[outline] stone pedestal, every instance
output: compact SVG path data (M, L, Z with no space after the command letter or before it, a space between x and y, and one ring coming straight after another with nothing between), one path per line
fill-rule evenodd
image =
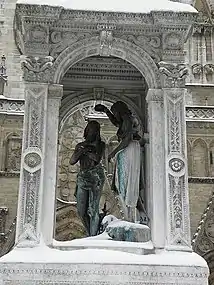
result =
M0 285L81 285L146 285L160 285L158 284L170 285L174 284L179 285L208 285L208 271L205 260L194 253L184 253L164 252L157 254L143 255L138 255L116 251L92 249L76 250L66 252L41 246L27 250L19 248L10 253L1 259L0 268Z

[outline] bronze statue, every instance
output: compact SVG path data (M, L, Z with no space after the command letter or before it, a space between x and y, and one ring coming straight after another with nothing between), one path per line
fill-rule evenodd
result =
M86 140L82 142L77 145L73 154L70 160L70 164L75 165L79 160L80 164L80 170L77 176L76 189L75 196L77 200L77 207L78 213L86 229L88 235L91 236L97 235L99 227L99 206L101 195L105 180L104 170L101 164L101 160L104 154L105 150L105 143L101 140L100 133L100 125L97 121L89 121L84 131L84 138Z
M118 101L113 104L110 110L105 106L101 104L95 105L95 111L101 112L105 112L108 117L113 124L118 128L117 134L119 145L109 154L108 158L109 162L113 157L116 157L116 161L112 187L119 195L124 210L125 218L131 222L135 222L136 218L136 206L141 208L140 212L145 212L144 206L141 199L139 197L140 177L141 167L141 148L140 143L141 137L139 134L139 124L137 120L133 115L126 104L122 101Z

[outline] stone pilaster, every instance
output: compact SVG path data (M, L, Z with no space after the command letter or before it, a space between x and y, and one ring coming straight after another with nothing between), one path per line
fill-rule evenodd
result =
M191 251L190 227L189 208L188 183L187 151L186 148L186 134L185 111L185 80L188 74L185 64L160 63L160 70L163 75L163 83L164 109L165 139L164 143L165 147L165 180L166 202L166 225L167 229L166 238L166 248L169 250L178 250Z
M63 90L61 85L50 85L46 83L33 82L29 83L25 83L25 110L23 140L22 159L21 166L19 195L17 219L16 244L19 247L31 247L39 245L41 240L47 244L51 244L53 236L55 205L56 171L58 126L59 108Z
M148 204L148 211L151 222L152 240L155 248L164 248L166 235L165 230L165 202L164 167L164 139L163 132L164 134L163 97L163 93L161 89L149 89L146 99L148 103L149 131L149 171L148 196L147 202Z
M25 110L24 121L23 144L20 177L19 199L18 206L16 240L16 245L20 247L30 247L38 245L42 240L46 243L50 244L50 240L53 235L54 207L56 175L57 143L59 104L62 94L62 85L49 85L53 58L49 56L44 57L22 56L21 59L23 74L25 81ZM49 199L48 203L45 199Z
M47 119L46 138L45 175L43 197L43 208L42 217L43 223L42 230L44 242L48 245L52 244L53 238L54 225L55 217L55 211L56 197L55 193L56 187L57 167L58 149L58 134L59 112L59 108L61 103L61 99L63 94L63 86L55 84L56 85L49 85L47 107Z
M16 236L16 246L23 247L32 247L38 245L41 239L42 204L44 171L45 162L46 138L47 105L48 89L48 84L35 82L27 83L26 81L25 86L25 110L23 134L22 153L20 176L20 181L18 205Z

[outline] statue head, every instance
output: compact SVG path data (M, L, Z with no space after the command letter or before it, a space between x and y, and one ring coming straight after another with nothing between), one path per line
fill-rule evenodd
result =
M92 120L90 121L89 121L84 131L84 137L86 141L90 142L101 141L100 130L100 125L97 121L93 120Z
M122 101L118 101L114 103L111 108L111 111L119 122L124 119L123 118L123 117L128 115L129 117L131 114L131 112L126 104Z

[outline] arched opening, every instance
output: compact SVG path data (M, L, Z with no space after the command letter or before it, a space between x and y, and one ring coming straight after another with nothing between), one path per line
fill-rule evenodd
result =
M201 139L198 139L193 142L192 156L193 170L192 175L196 177L204 177L208 176L208 149L207 145L205 141Z
M137 68L126 61L112 56L110 57L92 56L84 59L76 63L68 69L63 78L61 83L63 86L63 95L60 113L58 159L57 192L57 210L55 239L60 240L67 240L83 236L85 234L76 210L74 193L76 185L76 176L79 169L79 165L71 166L69 160L77 143L83 140L83 132L88 120L93 119L97 120L101 126L101 135L107 146L103 164L105 168L106 176L106 181L103 191L100 206L100 211L106 203L108 212L118 217L122 217L121 209L113 193L110 188L111 179L114 166L107 161L108 154L117 143L116 133L116 129L110 122L107 117L94 111L95 104L102 103L109 107L118 100L124 101L136 116L141 126L142 133L147 132L147 114L146 95L148 86L144 78ZM68 211L69 215L64 214Z

